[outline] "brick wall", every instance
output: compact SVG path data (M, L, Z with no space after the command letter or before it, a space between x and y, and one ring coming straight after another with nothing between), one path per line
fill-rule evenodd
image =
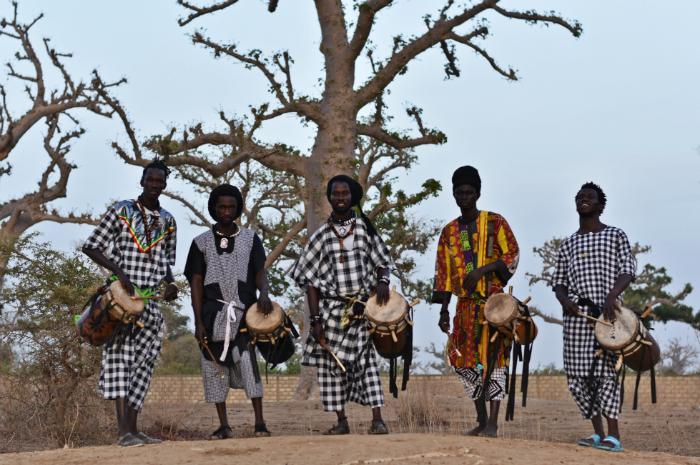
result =
M204 399L201 376L155 376L146 402L196 403ZM700 406L700 376L656 377L658 404L668 406ZM570 397L564 376L530 376L528 393L529 397L550 400L568 400ZM458 395L463 392L462 385L455 376L438 376L416 375L411 378L408 389L415 388L420 384L428 387L431 392L450 395ZM266 383L263 375L265 395L264 401L283 401L291 399L297 383L297 376L269 376ZM642 374L639 392L639 402L641 406L650 404L650 379L648 374ZM635 376L628 376L625 382L625 404L630 406L634 390ZM229 396L229 402L247 402L243 390L234 390ZM388 379L383 379L383 385L388 391Z

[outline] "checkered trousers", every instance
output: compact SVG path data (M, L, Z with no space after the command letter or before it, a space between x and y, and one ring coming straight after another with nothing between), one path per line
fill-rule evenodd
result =
M221 403L226 401L229 388L234 389L243 389L249 399L258 398L263 397L263 387L258 374L256 382L257 365L253 365L249 352L245 351L240 356L240 360L231 367L221 365L206 359L202 354L201 363L205 401L209 403ZM256 350L252 348L249 350Z
M142 329L135 328L131 331L118 333L115 338L104 347L102 354L102 363L98 387L105 399L126 398L129 406L134 409L141 410L150 385L156 359L160 352L164 333L164 320L155 302L149 300L140 320L144 325Z
M636 263L627 237L621 229L608 226L600 232L582 234L576 233L565 240L560 248L552 285L562 285L568 289L569 298L575 302L580 298L588 298L601 308L620 274L636 275ZM568 377L588 377L598 345L591 325L583 317L564 315L564 367ZM606 352L605 356L596 363L594 376L615 377L614 365L616 360L613 354ZM592 310L584 306L582 310L588 313Z
M114 204L103 217L84 244L85 247L100 250L123 271L137 287L156 287L168 273L168 266L175 266L176 250L176 224L171 214L162 208L156 211L145 210L146 220L151 227L150 242L145 231L143 218L134 200L126 200Z
M456 373L464 386L466 394L473 400L480 398L482 394L484 384L482 374L473 368L455 368ZM505 398L506 394L506 373L507 367L495 368L491 374L485 395L485 400L501 400Z
M589 419L601 414L607 418L618 419L620 408L620 386L615 377L599 377L592 380L590 386L587 382L587 379L583 377L568 377L568 386L583 417Z

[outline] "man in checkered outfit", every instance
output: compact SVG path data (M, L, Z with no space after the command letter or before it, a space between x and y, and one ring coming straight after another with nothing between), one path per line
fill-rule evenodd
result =
M177 298L177 288L174 283L171 267L175 265L176 245L176 224L172 215L160 206L158 199L165 187L169 170L162 161L153 161L144 168L140 184L144 188L137 200L126 200L118 202L109 209L83 246L83 252L98 264L112 272L111 280L118 280L129 295L150 295L163 280L168 283L163 296L168 301ZM115 400L119 436L118 445L133 446L161 442L137 430L137 419L150 385L156 358L160 352L163 336L163 317L156 303L149 299L139 320L144 324L143 329L133 325L119 327L114 336L104 347L99 382L99 388L105 398Z
M389 298L389 273L393 263L386 246L367 217L358 209L364 190L356 181L344 174L331 179L327 186L327 196L333 211L328 221L312 234L292 273L293 278L306 292L310 314L311 330L304 351L302 364L317 367L321 401L326 411L336 411L337 423L324 434L349 434L349 427L344 408L346 402L353 401L372 408L373 419L369 434L387 434L388 430L381 416L381 408L385 403L379 375L376 352L365 323L361 317L365 306L350 299L366 300L371 293L376 291L378 305L385 305ZM346 368L347 372L343 373L329 353L331 349Z
M580 224L578 231L564 241L559 251L553 282L555 295L561 304L564 312L564 365L570 390L583 416L591 420L595 434L578 441L579 445L614 451L622 451L618 423L620 404L620 390L614 366L617 357L608 351L603 351L601 356L596 356L599 346L595 338L593 327L580 313L597 316L602 312L607 320L615 321L617 300L635 277L636 264L627 236L621 229L603 224L599 219L606 205L606 197L602 189L596 184L590 182L583 185L576 195L575 202ZM607 419L608 433L606 437L602 416Z

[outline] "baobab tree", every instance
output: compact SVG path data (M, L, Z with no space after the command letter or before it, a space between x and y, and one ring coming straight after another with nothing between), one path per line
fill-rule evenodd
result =
M44 15L40 15L24 25L18 18L17 3L13 2L13 17L0 19L0 38L17 41L19 49L12 60L6 63L8 84L0 84L0 164L0 176L8 176L13 171L9 159L20 143L35 126L44 123L43 149L47 157L35 191L0 201L0 288L9 253L18 239L29 229L38 223L47 221L59 223L93 223L94 219L88 214L62 213L50 207L52 201L66 197L68 181L74 166L67 158L73 142L85 133L77 118L77 112L82 111L106 117L111 117L112 110L95 90L99 82L101 93L114 86L120 85L124 80L106 84L100 79L92 79L88 83L74 80L63 62L72 55L56 51L47 37L42 40L43 55L30 37L30 31ZM20 100L19 95L11 94L15 90L25 93L29 104L16 113L10 102ZM51 87L52 73L58 77L59 85ZM39 156L32 155L40 167Z
M302 187L303 216L289 229L289 233L312 232L327 218L330 210L325 198L326 182L337 173L353 173L366 189L376 187L376 214L404 208L436 192L436 183L428 179L416 193L393 192L389 174L392 169L407 165L399 159L418 147L446 143L446 135L425 125L421 108L410 106L403 110L416 126L412 130L390 127L395 110L389 108L385 98L393 82L409 71L408 65L431 49L438 48L445 57L444 70L447 78L459 77L458 46L474 52L499 75L513 82L519 77L512 68L502 67L486 49L483 42L491 35L487 19L494 15L518 22L561 27L577 38L582 32L581 25L552 12L541 13L533 10L515 10L502 5L510 2L495 0L460 2L449 0L415 3L415 7L435 8L432 14L416 9L415 16L423 19L425 31L412 37L394 36L388 56L379 56L370 42L384 12L398 3L390 0L345 1L337 0L314 0L320 33L320 48L324 69L318 94L304 92L294 78L294 59L287 50L266 56L258 47L244 50L234 43L211 37L201 28L191 33L192 42L211 52L215 58L230 60L256 72L269 86L272 101L251 107L250 114L243 117L232 117L221 111L218 115L225 129L207 129L204 124L198 123L180 130L173 128L166 134L145 140L145 147L168 159L169 165L195 167L217 179L246 161L253 160L273 171L282 172L299 179ZM291 147L281 141L262 140L258 135L261 128L272 121L289 116L295 117L301 125L312 125L316 130L313 146L307 153ZM202 5L183 0L177 0L185 12L178 25L185 27L236 7L238 0L228 0ZM125 124L131 149L114 142L114 150L127 163L144 166L148 161L124 112L117 110ZM375 145L388 156L362 160L361 147ZM268 1L268 11L278 14L296 2ZM370 73L366 80L359 82L358 70L364 62L369 64ZM225 151L223 156L211 157L215 148ZM307 384L308 373L303 371L301 385Z

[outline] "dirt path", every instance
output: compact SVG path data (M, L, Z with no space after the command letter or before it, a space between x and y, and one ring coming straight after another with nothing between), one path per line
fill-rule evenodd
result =
M555 464L596 465L612 463L619 465L681 465L700 464L700 458L685 457L662 453L630 451L617 454L563 444L511 439L471 438L453 435L407 434L394 434L387 436L350 435L344 437L298 436L235 439L223 441L170 441L160 445L124 449L113 446L93 447L0 455L0 464L5 465L182 465L189 464L226 465L243 464L268 465L276 464L303 465L325 465L330 464L351 465L390 464L478 465L507 464L538 465Z

